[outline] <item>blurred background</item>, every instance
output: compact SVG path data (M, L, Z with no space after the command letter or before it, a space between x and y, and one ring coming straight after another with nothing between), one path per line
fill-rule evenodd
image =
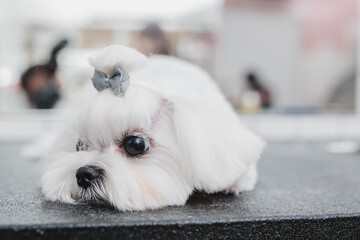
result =
M196 0L169 1L163 0L106 0L98 1L0 0L0 140L29 140L40 136L64 123L64 115L56 114L84 102L84 92L90 84L89 80L93 72L86 58L96 50L111 44L124 44L135 48L147 55L162 54L172 55L195 63L207 71L219 85L225 95L237 110L245 124L268 140L360 140L360 77L357 70L360 66L358 59L359 53L359 33L358 0ZM355 145L345 145L349 149L354 149Z

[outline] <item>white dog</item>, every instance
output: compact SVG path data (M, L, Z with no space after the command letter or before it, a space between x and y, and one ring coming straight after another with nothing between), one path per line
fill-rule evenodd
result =
M174 205L183 205L194 190L204 191L208 193L223 191L236 193L253 189L257 179L256 164L264 145L263 141L240 124L238 117L215 84L207 74L194 65L171 57L157 56L147 58L133 49L117 45L106 48L91 57L90 62L96 69L93 80L94 85L100 92L81 109L77 121L59 137L51 153L45 174L42 179L42 191L48 200L70 203L85 202L102 202L113 206L120 210L137 210L154 209Z

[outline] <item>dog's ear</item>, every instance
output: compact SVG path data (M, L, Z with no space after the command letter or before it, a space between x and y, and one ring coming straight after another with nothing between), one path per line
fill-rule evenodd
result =
M89 57L89 63L96 69L108 75L112 73L115 65L120 64L126 71L131 72L135 70L139 69L145 66L148 62L148 58L136 50L135 49L120 45L112 45L105 48L95 53Z
M179 143L183 150L190 165L190 175L192 176L195 189L204 191L210 193L224 190L232 185L247 171L250 166L258 160L264 146L263 140L242 126L237 116L228 104L224 105L226 109L217 109L210 104L206 106L199 104L189 102L188 104L179 104L174 106L174 113L173 119Z

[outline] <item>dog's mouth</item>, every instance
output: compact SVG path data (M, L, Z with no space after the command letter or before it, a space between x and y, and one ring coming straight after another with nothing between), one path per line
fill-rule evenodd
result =
M100 182L101 181L96 181L89 187L85 189L86 188L79 188L71 193L71 198L75 200L76 203L97 204L96 205L112 205L109 198L105 188L104 187Z

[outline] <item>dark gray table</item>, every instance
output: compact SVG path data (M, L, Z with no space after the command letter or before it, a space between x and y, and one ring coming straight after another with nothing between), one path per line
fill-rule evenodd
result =
M120 238L143 239L153 238L182 239L186 238L197 239L219 238L240 239L277 239L281 238L294 239L325 238L360 239L360 156L355 154L344 154L336 155L325 152L323 143L271 143L267 148L259 165L260 179L255 191L244 193L238 196L218 194L212 195L197 193L192 196L185 207L169 207L161 210L140 212L119 212L114 209L82 205L69 205L45 201L40 191L41 162L37 160L27 160L22 158L20 153L24 144L16 143L0 143L0 239L101 239Z

